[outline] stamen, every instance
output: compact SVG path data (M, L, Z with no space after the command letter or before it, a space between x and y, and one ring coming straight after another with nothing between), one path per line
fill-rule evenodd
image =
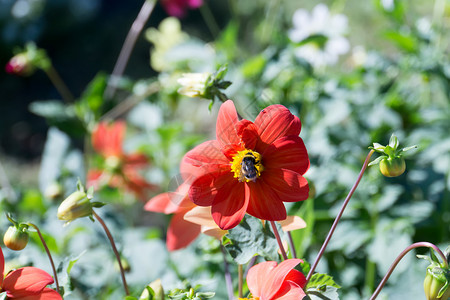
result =
M234 157L231 163L231 172L234 172L234 178L238 178L240 182L246 181L247 182L251 182L249 181L255 182L257 178L261 176L261 172L265 169L262 164L262 159L261 155L257 152L247 149L241 150L243 151L238 151Z

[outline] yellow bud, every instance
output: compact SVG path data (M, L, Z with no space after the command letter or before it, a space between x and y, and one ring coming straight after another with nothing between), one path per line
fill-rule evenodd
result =
M75 220L75 219L84 217L92 215L92 205L89 198L88 198L86 192L77 191L73 193L62 202L58 209L57 216L60 220L71 221Z

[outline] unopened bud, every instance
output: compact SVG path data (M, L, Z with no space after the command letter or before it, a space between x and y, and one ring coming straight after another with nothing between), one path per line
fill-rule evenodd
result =
M92 205L88 196L85 192L80 191L76 191L73 193L62 202L58 209L57 216L60 220L71 221L75 220L75 219L84 217L92 215L93 210L92 209Z
M18 75L23 76L28 76L32 74L35 70L35 68L29 58L25 53L21 53L12 57L7 64L5 68L6 72L9 73Z
M405 161L403 157L386 157L386 158L380 161L379 166L381 172L384 176L389 177L395 177L399 176L403 174L406 168L406 166Z
M450 289L449 280L450 274L449 270L439 268L438 266L433 268L427 268L427 274L424 281L424 289L427 300L447 300L450 296Z
M190 97L204 97L209 77L212 76L208 73L184 73L182 77L178 79L178 83L182 86L177 92L181 94Z
M53 200L57 199L62 196L63 192L63 188L61 184L57 182L52 182L52 183L48 185L45 189L44 194L46 198Z
M3 239L5 246L12 250L18 251L24 249L28 243L29 237L26 226L10 226L6 232Z
M139 299L140 300L151 300L149 299L156 300L164 300L164 291L160 279L157 279L149 284L144 290L141 295ZM152 295L151 296L149 289L150 291L151 289Z

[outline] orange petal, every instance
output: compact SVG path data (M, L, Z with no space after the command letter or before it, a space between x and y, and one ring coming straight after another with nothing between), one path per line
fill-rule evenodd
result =
M4 255L2 250L0 247L0 273L1 271L0 277L1 275L0 280L0 287L4 286L3 285L4 271L5 262L4 259Z
M211 207L207 206L204 207L200 206L196 206L190 210L184 215L184 219L189 222L208 227L213 228L215 227L218 228L217 224L214 221L212 217L211 211Z
M266 279L266 283L263 287L261 293L261 297L264 297L266 299L274 299L274 295L281 289L286 277L293 268L297 265L303 261L300 259L289 259L282 262L275 268L270 272L270 276Z
M204 234L215 238L219 240L221 240L224 235L227 234L228 231L227 230L223 230L218 227L217 228L217 224L216 227L208 227L202 226L201 229L202 233L204 233Z
M285 220L279 221L280 224L283 230L283 231L288 232L286 231L291 231L304 228L307 226L306 222L301 218L298 216L287 216L287 218Z
M197 238L201 231L201 226L184 220L184 213L178 213L173 216L168 229L167 233L167 237L166 244L169 251L174 251L186 247L191 243Z
M272 169L267 168L263 172L261 177L256 180L262 181L266 184L269 185L282 201L287 202L295 202L302 201L307 199L309 195L309 188L307 180L300 174L290 170L286 169Z
M274 190L270 184L264 181L260 177L255 182L251 182L245 183L249 190L247 191L250 195L250 200L249 205L247 211L251 215L264 220L277 221L286 219L286 209L283 203L278 195Z
M50 288L45 288L42 292L36 295L32 295L19 298L21 299L19 300L62 300L62 298L60 294L54 290Z
M306 296L306 294L302 288L298 285L295 283L291 281L284 281L278 293L271 299L284 300L297 300L301 299Z
M211 209L213 219L220 228L224 230L230 229L238 225L245 215L249 201L249 195L245 191L245 185L234 180L230 180L220 188L214 198Z
M123 152L122 149L122 144L126 128L125 122L119 121L108 125L106 122L100 122L97 127L92 134L92 144L94 149L99 153L106 157L109 156L121 156Z

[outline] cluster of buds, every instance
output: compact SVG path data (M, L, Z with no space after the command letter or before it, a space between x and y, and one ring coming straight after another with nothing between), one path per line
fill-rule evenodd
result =
M5 68L6 72L17 75L22 76L29 76L33 74L36 69L40 69L47 70L51 64L45 50L37 48L37 46L33 43L28 43L25 48L15 52L17 53L10 59Z
M398 149L399 143L398 139L393 133L387 146L376 143L373 144L373 147L369 147L379 153L383 154L368 165L368 166L379 164L379 167L382 174L387 177L395 177L399 176L403 174L406 168L405 159L404 161L403 154L407 151L418 147L416 145L404 148Z
M190 97L199 97L207 99L213 100L217 97L220 101L225 101L229 98L220 91L227 88L231 85L231 81L225 81L224 78L227 72L227 65L220 67L216 72L212 74L208 73L187 73L183 74L181 78L178 79L178 82L182 87L178 89L178 93Z
M431 264L427 267L426 276L424 282L424 289L427 300L447 300L450 296L450 269L447 262L450 258L450 245L445 252L446 262L441 263L432 250L430 257L423 255L417 255L417 257L428 260Z

